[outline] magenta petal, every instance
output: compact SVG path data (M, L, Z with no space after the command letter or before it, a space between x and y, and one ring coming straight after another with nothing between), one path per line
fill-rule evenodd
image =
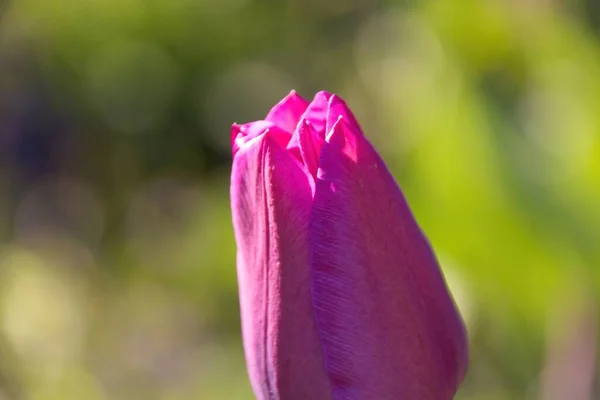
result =
M348 107L343 99L334 94L329 98L326 125L326 132L330 132L334 125L341 116L347 125L349 125L354 132L362 134L362 131L357 121L352 112Z
M311 262L314 308L327 370L336 400L395 399L451 400L465 374L467 359L466 335L461 319L449 294L434 254L416 222L399 188L376 152L364 137L340 120L335 126L322 150L313 206L311 233Z
M324 139L326 134L326 129L327 117L329 106L329 101L332 96L330 93L323 91L317 93L312 101L307 108L301 119L308 121L317 135Z
M308 176L298 161L286 151L277 138L269 131L241 148L234 157L231 186L231 198L234 230L238 248L237 261L244 347L250 380L256 396L259 400L281 400L332 399L312 311L308 243L309 219L312 197Z
M297 136L299 139L299 146L301 155L305 166L311 175L316 179L318 168L318 166L321 149L325 141L320 137L316 133L309 122L305 120L303 120L298 127Z
M329 92L321 91L316 94L312 102L309 104L301 118L301 122L297 126L287 147L287 149L300 159L304 159L301 148L300 137L301 134L305 135L307 133L306 126L309 125L313 134L322 139L319 141L323 142L326 135L327 114L328 114L329 101L332 96ZM315 146L315 149L320 150L320 146ZM304 137L305 145L307 137ZM314 170L314 166L309 167ZM319 153L317 151L317 158Z
M272 122L281 128L291 133L295 130L302 115L305 111L309 104L307 101L292 90L289 94L270 110L265 120Z
M291 138L291 134L273 123L269 121L261 120L241 125L233 124L231 128L232 148L232 152L234 156L240 148L248 146L251 142L268 131L270 132L270 137L278 142L281 146L285 147Z

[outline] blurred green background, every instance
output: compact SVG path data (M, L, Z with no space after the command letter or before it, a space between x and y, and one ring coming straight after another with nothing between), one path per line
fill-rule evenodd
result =
M0 0L0 399L69 400L122 400L252 399L241 349L234 259L235 251L229 211L230 124L259 119L292 88L310 99L317 90L326 89L344 97L394 173L437 252L468 327L471 340L471 367L458 400L542 399L597 399L597 324L600 276L600 6L594 1L532 0L435 0L429 1L315 0Z

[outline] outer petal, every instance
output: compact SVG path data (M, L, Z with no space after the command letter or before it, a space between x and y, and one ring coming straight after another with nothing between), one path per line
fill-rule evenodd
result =
M362 131L357 121L352 112L348 107L343 99L334 94L328 99L328 106L326 118L326 132L331 132L334 125L341 116L346 124L355 132L362 135Z
M231 197L234 229L238 248L238 276L244 344L249 375L254 392L259 400L282 400L331 399L331 390L328 382L314 321L310 293L308 234L309 217L312 198L308 177L297 160L286 152L276 134L269 131L240 148L234 158L231 186Z
M314 306L328 372L336 400L396 399L419 400L445 400L452 399L464 375L467 361L466 334L430 246L417 225L400 190L378 155L364 137L340 120L335 126L322 150L313 208L311 240Z
M295 130L302 115L310 104L305 99L299 96L293 89L288 95L272 108L265 119L272 122L281 128L291 133Z

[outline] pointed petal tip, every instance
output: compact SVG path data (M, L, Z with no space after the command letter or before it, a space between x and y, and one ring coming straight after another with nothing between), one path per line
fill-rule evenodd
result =
M353 130L356 134L363 134L360 125L356 119L356 118L344 99L334 93L329 99L327 109L327 130L331 129L336 121L338 116L344 116L345 122L348 128Z
M291 134L295 129L302 115L305 111L309 104L309 102L298 94L296 90L292 90L270 110L265 119L277 125Z
M347 104L345 100L336 94L332 94L328 101L328 109L334 112L332 116L339 115L351 115L351 111Z
M343 115L339 115L336 121L331 128L327 133L325 140L328 143L336 143L341 144L343 139L345 135L345 130L346 124Z
M292 99L301 98L301 97L294 88L278 103L284 103Z
M344 100L338 95L334 93L332 94L330 94L329 100L329 104L340 103L345 104Z
M315 95L315 97L320 96L321 96L325 97L329 99L329 98L334 94L326 90L319 90Z
M235 142L238 136L241 131L241 127L242 126L237 123L233 123L231 127L230 136L230 142L232 150L232 155L235 155L239 149L239 145Z
M293 106L301 109L301 115L309 104L309 102L303 97L293 88L280 102L279 104L288 104L288 106Z
M328 102L331 97L332 97L332 93L329 92L324 90L321 90L316 93L313 99L313 102L319 101L320 102Z

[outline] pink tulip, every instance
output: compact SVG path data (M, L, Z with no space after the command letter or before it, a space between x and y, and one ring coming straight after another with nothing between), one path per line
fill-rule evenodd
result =
M231 183L231 196L234 230L238 248L237 265L244 347L250 380L256 397L261 400L439 400L452 399L464 377L467 366L467 345L466 332L431 248L415 220L401 191L342 99L325 92L319 92L310 104L293 91L272 109L264 120L232 127L233 165Z

